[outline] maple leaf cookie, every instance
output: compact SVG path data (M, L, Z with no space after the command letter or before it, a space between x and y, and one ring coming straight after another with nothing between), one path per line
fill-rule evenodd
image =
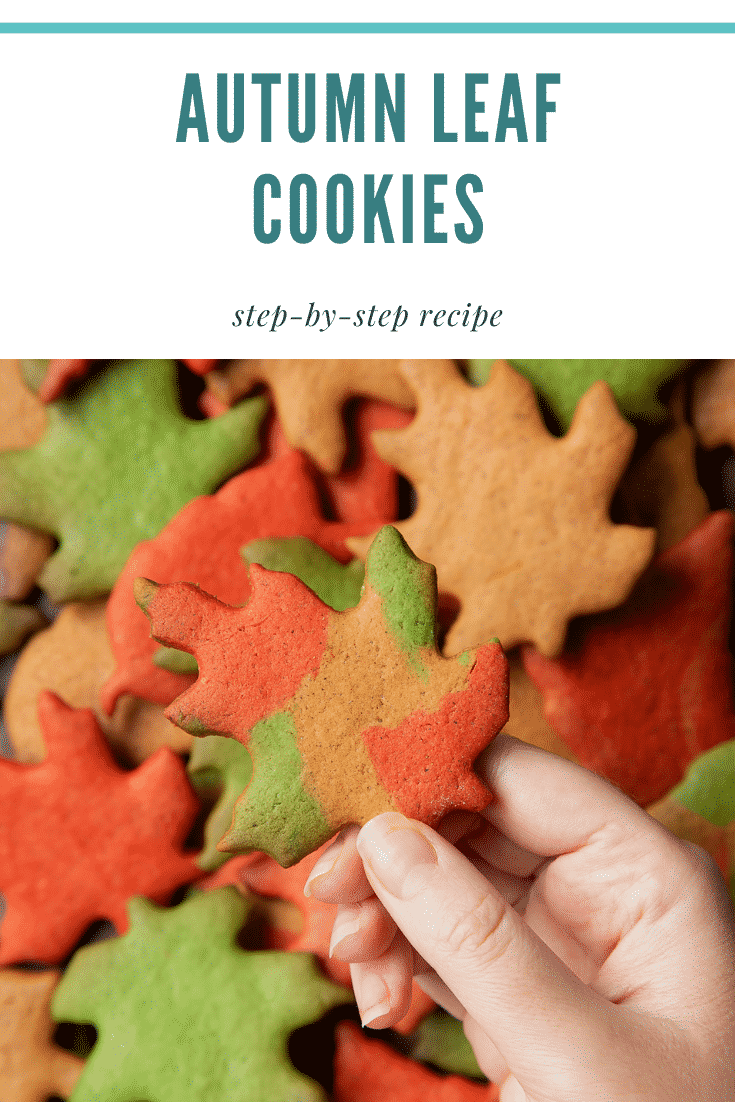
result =
M612 523L607 509L634 445L635 429L619 414L607 383L598 382L580 400L569 432L560 439L550 434L543 423L531 384L503 361L496 361L488 384L478 389L468 384L456 368L438 361L431 362L404 362L401 369L417 395L418 411L412 423L403 431L373 433L376 449L414 484L419 500L414 515L395 525L417 555L436 566L439 589L460 600L460 611L446 638L444 652L451 655L496 635L505 648L532 641L543 654L554 656L562 650L568 619L579 614L612 607L623 601L653 554L655 531ZM370 540L350 539L347 547L364 558Z
M167 716L193 734L218 733L234 737L246 745L253 759L253 779L236 804L232 827L218 848L228 851L261 849L287 867L304 857L349 822L363 824L380 812L393 810L434 825L451 808L481 810L492 797L472 771L472 762L507 721L507 663L496 641L450 659L443 658L436 646L436 582L434 568L414 556L395 528L386 525L374 540L367 562L365 582L359 605L340 614L327 607L298 578L251 565L251 599L242 607L233 609L186 582L159 586L142 578L136 582L136 598L151 620L153 636L165 645L193 652L200 668L197 683L168 707Z

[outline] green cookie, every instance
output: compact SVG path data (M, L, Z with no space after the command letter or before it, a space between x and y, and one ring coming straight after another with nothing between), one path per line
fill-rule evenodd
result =
M321 1086L295 1069L286 1054L289 1033L316 1020L334 1006L351 1001L349 992L322 977L312 955L271 951L245 952L234 943L250 907L234 888L228 887L209 893L195 892L176 908L160 908L139 897L129 901L130 929L124 936L84 947L75 954L54 995L51 1009L54 1020L91 1023L98 1029L98 1039L69 1102L326 1102Z

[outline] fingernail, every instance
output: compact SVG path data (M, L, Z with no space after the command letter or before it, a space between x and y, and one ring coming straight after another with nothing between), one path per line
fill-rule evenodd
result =
M438 863L436 850L410 820L396 813L385 813L372 820L361 829L356 844L360 855L386 890L399 899L406 900L413 898L425 885Z
M330 849L320 856L308 877L304 885L303 892L305 896L311 897L311 884L316 878L329 872L334 868L341 852L341 846L336 849Z
M348 912L338 912L334 922L329 949L329 957L332 957L338 945L348 937L360 930L359 916L355 917Z
M353 987L360 1014L362 1025L366 1026L371 1022L388 1013L390 1009L390 993L384 981L375 972L367 972L353 978Z

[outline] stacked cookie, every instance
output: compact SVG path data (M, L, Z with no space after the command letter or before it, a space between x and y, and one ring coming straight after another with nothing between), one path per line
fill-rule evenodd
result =
M493 1099L456 1025L416 987L411 1009L397 1029L370 1040L355 1030L348 967L327 957L334 909L304 896L302 887L322 847L344 825L393 808L434 825L452 808L480 809L492 798L471 770L473 760L501 729L605 774L674 831L710 849L726 877L733 873L735 734L729 645L732 523L720 477L735 437L733 365L658 361L181 361L0 361L1 642L9 653L2 722L10 759L0 764L6 824L0 836L2 1030L0 1096L21 1100L162 1099Z

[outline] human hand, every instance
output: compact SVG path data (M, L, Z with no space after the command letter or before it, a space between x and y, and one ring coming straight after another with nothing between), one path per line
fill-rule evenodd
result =
M724 881L712 859L696 845L681 841L607 781L577 765L505 735L499 735L474 765L496 797L480 817L457 812L446 817L438 832L395 813L380 814L360 830L348 827L316 864L305 890L323 901L341 904L332 937L332 954L349 962L363 1023L382 1029L397 1023L407 1010L412 977L462 1023L484 1074L501 1085L500 1102L723 1102L735 1098L735 921Z

